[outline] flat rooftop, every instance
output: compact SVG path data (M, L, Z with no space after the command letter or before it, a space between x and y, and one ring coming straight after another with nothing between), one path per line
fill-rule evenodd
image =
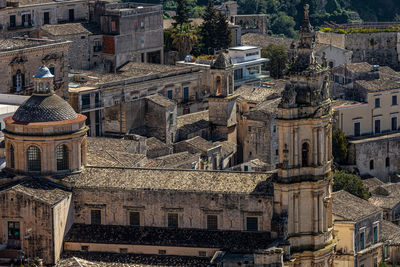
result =
M260 48L258 46L254 46L244 45L245 46L230 47L229 50L243 51L256 49Z

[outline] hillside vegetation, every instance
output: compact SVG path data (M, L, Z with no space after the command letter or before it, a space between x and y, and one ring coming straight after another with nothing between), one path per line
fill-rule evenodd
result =
M295 37L300 23L302 22L303 14L303 7L307 2L310 6L310 17L311 21L314 26L322 26L324 21L332 21L336 23L346 23L354 21L400 21L400 0L305 0L237 0L239 6L238 10L240 14L269 14L270 33L278 35L280 34L290 37ZM188 0L186 1L190 11L190 16L197 17L201 15L209 0ZM142 2L155 3L161 3L166 11L176 9L176 0L142 0ZM215 1L216 5L225 1Z

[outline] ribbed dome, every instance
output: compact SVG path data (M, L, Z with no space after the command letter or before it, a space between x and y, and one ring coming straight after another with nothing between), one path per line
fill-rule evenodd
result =
M60 97L54 94L49 95L33 95L28 99L17 110L12 117L14 121L23 122L45 122L58 121L69 120L77 118L77 114L71 106L64 100Z

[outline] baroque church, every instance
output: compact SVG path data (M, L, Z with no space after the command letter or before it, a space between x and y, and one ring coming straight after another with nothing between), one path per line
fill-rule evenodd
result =
M95 258L100 255L108 255L108 260L129 255L131 262L151 265L153 261L168 266L239 266L303 266L334 267L334 241L332 230L332 157L331 102L328 91L328 73L326 64L319 65L314 58L314 30L310 24L306 5L304 22L300 31L301 39L295 60L288 72L289 79L278 107L279 161L277 171L266 173L244 173L223 171L169 170L132 168L109 166L102 162L95 166L87 164L88 151L86 117L76 113L70 105L53 92L53 76L47 67L41 66L34 77L35 92L12 116L5 119L6 167L0 176L0 258L41 258L45 265L53 265L70 256Z

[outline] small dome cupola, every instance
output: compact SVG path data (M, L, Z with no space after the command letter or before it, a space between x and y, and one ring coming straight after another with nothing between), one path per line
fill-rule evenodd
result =
M47 94L53 94L54 92L54 87L53 80L54 76L50 71L45 65L42 65L38 70L36 74L33 76L34 80L34 94L42 94L40 95Z

